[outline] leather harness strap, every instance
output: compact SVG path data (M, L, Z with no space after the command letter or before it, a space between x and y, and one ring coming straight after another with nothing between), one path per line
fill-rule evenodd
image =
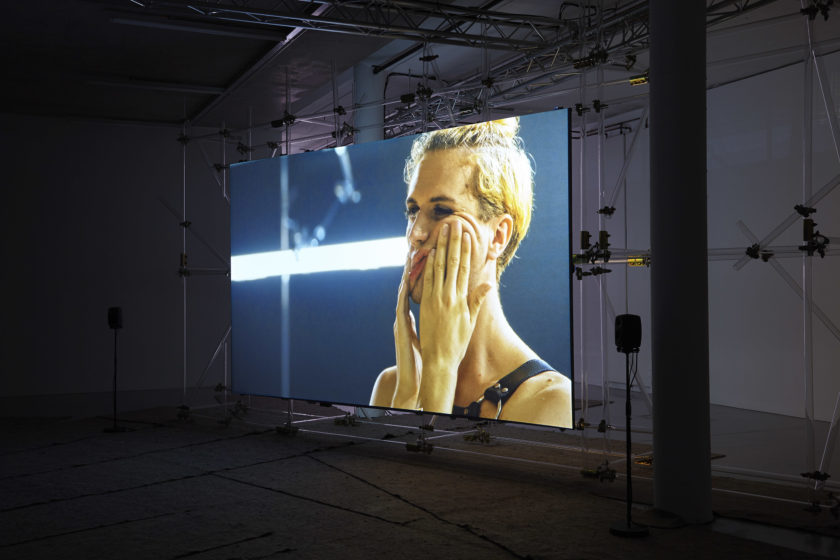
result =
M549 364L539 359L534 359L526 362L513 371L502 378L495 384L486 390L480 398L466 407L454 406L452 414L457 415L465 415L470 418L479 418L481 406L485 400L497 405L497 413L495 419L499 418L503 406L521 384L528 379L545 371L555 371Z

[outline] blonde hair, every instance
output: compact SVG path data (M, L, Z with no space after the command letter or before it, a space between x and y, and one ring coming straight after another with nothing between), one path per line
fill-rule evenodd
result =
M518 117L503 119L424 133L414 141L404 169L405 184L410 184L426 152L448 149L463 149L474 167L474 172L468 187L479 203L479 219L485 223L493 217L509 214L513 221L510 240L497 261L497 280L512 259L521 241L527 233L531 220L533 193L533 172L529 156L525 152L521 138L517 136L519 125Z

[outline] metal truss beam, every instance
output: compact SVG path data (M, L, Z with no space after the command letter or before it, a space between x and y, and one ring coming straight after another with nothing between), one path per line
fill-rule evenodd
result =
M602 46L609 49L611 41L619 36L609 30L610 24L605 22L606 27L594 25L595 18L591 15L581 18L568 19L494 11L486 7L476 8L423 0L263 0L219 0L215 1L167 0L136 0L134 4L144 4L144 8L130 10L133 14L148 17L164 17L181 26L219 24L233 27L238 35L247 36L249 28L257 37L272 28L298 28L319 31L413 40L424 42L518 51L530 49L541 49L565 43L570 35L590 42L597 32L609 37ZM712 26L776 1L772 0L707 0L707 25ZM623 22L626 35L637 36L641 30L632 28L640 25L646 30L647 1L632 1L604 9L603 18ZM640 7L644 14L644 18L638 18ZM620 42L629 42L625 35ZM585 28L580 30L581 21Z
M215 33L226 28L241 37L251 33L262 39L273 30L281 37L289 28L416 41L402 54L411 55L433 44L456 45L484 49L499 49L512 53L506 59L454 82L447 82L439 76L441 86L430 96L420 97L386 116L386 137L423 129L424 116L432 126L450 126L464 122L487 107L521 102L530 98L547 95L581 72L601 65L626 70L629 76L640 73L633 65L635 54L649 49L648 0L626 0L602 9L566 18L561 10L556 18L524 14L511 14L492 10L498 2L491 0L476 8L423 0L149 0L132 0L146 7L120 11L140 19L200 30L211 27ZM712 27L772 3L777 0L706 0L707 27Z
M707 6L706 10L707 18L707 28L740 16L746 13L773 3L777 0L707 0Z
M649 48L648 0L626 2L605 10L601 16L588 16L581 29L579 20L565 20L570 25L565 32L560 34L554 44L543 49L518 54L491 69L492 83L488 82L485 75L479 72L450 85L445 91L435 92L429 102L430 122L443 126L453 126L467 121L455 121L448 118L451 113L466 120L470 115L480 112L484 103L501 105L543 95L555 90L586 69L606 65L627 70L629 78L640 71L631 71L633 55ZM707 28L711 27L766 6L778 0L707 0ZM387 136L416 132L422 122L409 118L418 111L409 106L386 117ZM448 102L436 101L438 97L446 98ZM441 112L435 112L440 107L446 108Z
M234 24L241 31L245 29L263 30L273 28L299 28L309 30L418 41L432 43L514 51L540 49L554 43L556 39L570 24L566 21L554 18L524 14L514 14L420 0L330 0L312 1L220 0L216 2L180 0L155 0L142 9L132 12L177 19L179 25L218 23ZM314 15L312 7L329 6L329 10L321 15Z

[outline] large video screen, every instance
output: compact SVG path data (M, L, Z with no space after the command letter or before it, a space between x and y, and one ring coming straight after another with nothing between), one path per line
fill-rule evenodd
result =
M232 383L235 392L384 409L414 411L569 428L573 425L572 309L570 295L570 119L568 109L432 131L424 134L232 165L230 171L231 213Z

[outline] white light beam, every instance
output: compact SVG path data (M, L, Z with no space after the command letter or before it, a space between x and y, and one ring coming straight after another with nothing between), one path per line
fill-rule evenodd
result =
M408 250L406 238L402 237L310 247L297 250L283 250L235 256L231 256L231 281L255 280L278 276L336 271L359 270L368 270L405 265Z

